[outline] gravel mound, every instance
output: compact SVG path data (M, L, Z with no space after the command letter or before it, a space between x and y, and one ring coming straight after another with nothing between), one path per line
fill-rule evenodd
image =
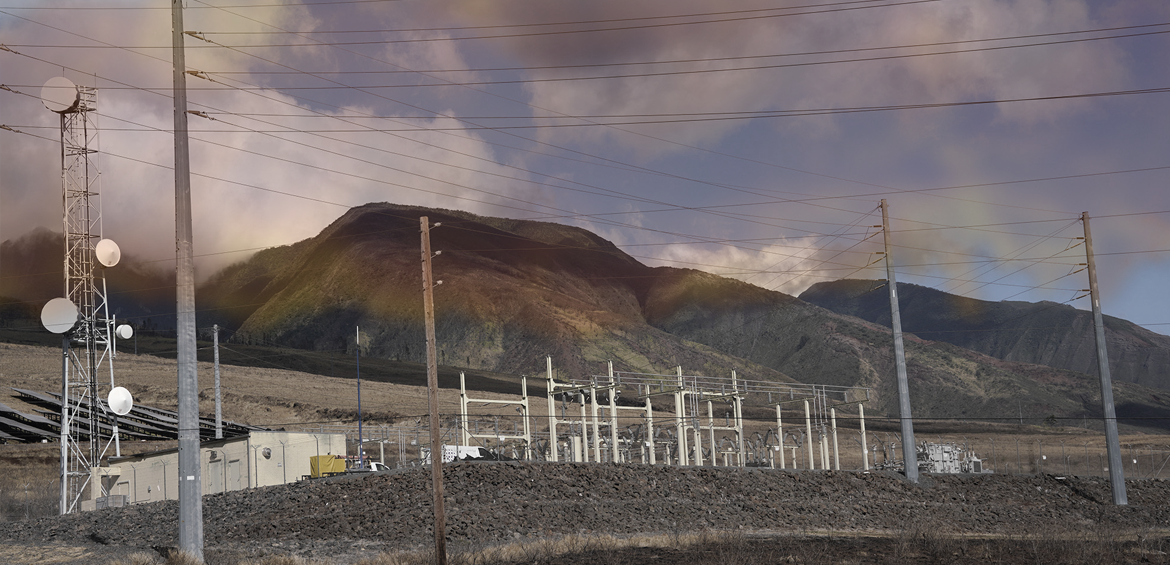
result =
M841 532L901 531L925 525L936 532L992 535L1050 531L1097 531L1105 527L1119 533L1145 533L1170 523L1170 482L1161 479L1128 481L1129 507L1114 507L1107 479L1095 477L980 475L923 475L918 485L906 482L900 474L604 464L481 462L447 465L444 471L448 536L453 547L580 533L632 534L724 530L808 532L831 530ZM414 469L300 482L294 484L205 496L203 510L207 562L233 563L243 557L285 554L347 562L388 550L426 547L433 542L429 469ZM170 501L8 524L0 534L0 543L24 546L84 546L122 551L163 550L177 546L178 502Z

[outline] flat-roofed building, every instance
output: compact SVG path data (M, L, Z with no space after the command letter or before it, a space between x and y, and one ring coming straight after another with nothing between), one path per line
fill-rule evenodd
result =
M203 441L200 447L200 469L203 495L295 482L310 473L310 457L318 455L347 455L345 434L268 431L250 431L247 436ZM93 468L90 482L82 496L81 510L178 499L178 447L154 452L110 458L108 466Z

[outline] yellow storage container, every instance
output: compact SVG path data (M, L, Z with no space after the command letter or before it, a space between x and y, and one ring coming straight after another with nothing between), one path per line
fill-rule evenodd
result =
M312 478L317 478L346 472L345 459L338 455L320 455L310 457L310 470Z

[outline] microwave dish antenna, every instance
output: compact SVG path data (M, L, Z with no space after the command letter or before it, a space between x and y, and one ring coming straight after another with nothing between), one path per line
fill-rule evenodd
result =
M116 415L123 416L129 413L133 406L133 399L131 393L124 387L119 386L111 389L107 398L107 402L110 408Z
M56 334L63 334L69 332L77 325L79 312L77 306L67 298L54 298L44 305L41 312L41 320L44 327L49 331Z
M81 100L81 92L73 82L64 77L55 77L50 79L42 86L41 99L46 108L55 113L64 114L76 112L79 108Z
M96 244L94 249L95 257L101 265L108 268L116 266L120 260L121 255L119 246L113 240L107 239L102 239Z

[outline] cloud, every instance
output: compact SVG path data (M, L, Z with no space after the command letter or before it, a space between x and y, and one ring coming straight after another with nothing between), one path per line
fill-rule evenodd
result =
M348 207L376 201L459 208L494 215L523 204L526 173L498 164L494 152L475 131L462 130L460 121L404 112L400 105L343 91L305 100L281 91L248 87L274 82L271 63L246 55L247 49L217 49L196 39L187 39L188 69L202 71L215 82L188 76L189 107L214 119L189 116L195 249L200 276L245 257L255 248L289 243L315 235ZM29 47L19 49L49 62L44 63L6 53L3 83L19 85L31 97L6 94L1 123L21 126L46 140L3 134L4 164L0 180L0 238L14 238L40 225L61 229L60 165L55 116L36 100L40 85L67 65L66 76L80 84L99 87L99 152L94 159L99 168L104 232L130 252L148 259L174 257L173 114L169 50L137 48L138 54L112 49L41 49ZM169 46L169 13L159 10L94 11L84 27L86 35L125 46ZM187 8L187 28L223 44L240 45L273 40L268 36L223 33L267 31L273 28L225 12ZM404 66L444 66L460 64L449 45L385 51L381 57ZM45 27L19 20L8 20L5 41L14 44L87 44L86 40L66 34L46 34ZM265 59L313 70L329 70L331 53L322 48L279 51ZM305 31L322 22L300 6L265 11L275 25ZM379 131L430 128L449 130L442 132ZM250 68L253 75L219 73ZM360 116L390 116L385 120L369 120ZM455 109L441 108L446 115L458 115ZM325 118L349 115L345 122Z
M535 114L557 113L566 115L637 114L850 107L883 104L948 102L993 98L1040 96L1114 89L1127 81L1122 51L1104 41L1079 44L790 68L596 80L530 83L527 88ZM495 39L490 45L527 66L610 63L740 57L945 42L1093 28L1096 24L1085 1L1013 0L948 1L910 7L893 7L785 17L766 17L778 11L760 12L757 20L656 27L697 18L623 20L645 15L623 1L603 0L589 3L545 3L534 10L530 4L504 3L491 12L469 9L470 3L457 4L452 14L481 25L523 21L617 20L610 23L586 24L558 28L645 26L623 31ZM872 51L721 62L581 68L536 69L528 72L535 79L663 72L862 58L997 45L1004 42L929 48ZM608 128L549 130L545 139L618 143L650 155L680 149ZM1002 105L997 119L1023 123L1055 119L1085 108L1088 102ZM730 121L670 126L669 139L684 144L715 143L746 122ZM714 11L709 2L672 2L670 14L704 13ZM664 129L648 126L623 126L627 130L661 136ZM774 7L763 3L749 3L736 9ZM728 14L707 19L743 17L749 14ZM911 117L904 127L919 127ZM777 121L777 127L788 127L788 121Z

